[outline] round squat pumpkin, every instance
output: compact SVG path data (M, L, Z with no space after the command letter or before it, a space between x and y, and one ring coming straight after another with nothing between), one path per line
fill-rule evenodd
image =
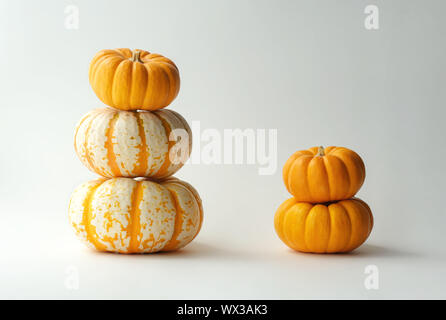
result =
M318 253L326 253L349 252L360 246L368 237L373 227L373 217L369 206L363 201L357 198L322 204L313 204L305 202L299 202L294 198L290 198L283 203L276 212L274 221L275 229L279 237L286 245L295 250L303 252Z
M201 200L197 192L190 184L175 178L169 178L162 182L155 182L145 179L114 178L89 181L79 186L72 194L69 207L69 220L77 236L91 248L101 251L124 253L147 253L176 250L183 247L193 240L200 230L203 218L203 213Z
M106 104L112 107L123 110L154 110L166 107L175 99L178 94L180 87L180 78L178 69L174 63L169 59L161 55L152 53L142 50L132 50L125 48L111 50L102 50L97 53L91 62L89 70L89 77L90 83L94 91L100 100Z
M182 116L174 111L165 109L152 112L146 111L121 111L110 108L100 108L91 111L84 116L76 127L75 136L75 150L80 159L87 168L105 177L132 177L145 176L159 179L172 175L181 168L190 155L192 143L192 136L190 128Z
M314 147L307 150L302 150L295 153L288 159L283 168L283 180L288 191L300 202L322 203L332 201L348 199L354 196L363 184L365 177L365 166L360 156L353 151L343 147L337 147L331 146L326 148L320 147Z

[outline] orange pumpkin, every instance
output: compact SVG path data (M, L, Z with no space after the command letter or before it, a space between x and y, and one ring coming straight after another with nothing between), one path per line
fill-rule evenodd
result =
M147 253L176 250L185 246L194 239L199 232L202 224L203 216L202 202L196 190L190 184L172 177L165 180L156 182L145 179L117 178L93 180L80 185L72 194L69 207L69 220L76 234L88 247L101 251L124 253Z
M302 202L321 203L346 199L353 197L363 184L365 177L365 167L363 162L359 155L353 151L343 147L335 147L331 146L324 149L323 147L314 147L307 150L302 150L295 153L288 159L283 168L283 180L288 191L294 196L297 201Z
M373 226L373 217L369 206L363 201L357 198L324 204L314 204L303 202L298 202L295 198L290 198L279 207L276 213L274 222L276 231L279 237L286 245L295 250L303 252L320 253L326 253L347 252L353 250L358 247L368 238Z
M180 87L180 81L179 72L175 64L169 59L161 55L152 53L142 50L132 50L125 48L112 50L102 50L97 53L91 62L89 70L89 77L90 83L94 91L100 100L106 104L112 107L123 110L154 110L166 107L175 99L178 94Z

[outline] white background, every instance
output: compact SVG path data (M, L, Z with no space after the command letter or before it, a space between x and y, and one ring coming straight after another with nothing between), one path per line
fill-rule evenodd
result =
M156 298L161 299L232 298L303 299L316 298L445 298L446 273L445 224L445 140L444 127L446 94L445 85L445 3L441 1L223 1L219 0L163 1L0 1L0 144L0 298ZM201 233L188 247L176 253L126 256L91 252L78 242L68 224L67 210L70 194L77 185L94 177L75 156L73 145L74 126L84 113L101 105L88 84L88 67L90 60L99 49L118 47L140 48L160 53L172 59L180 69L182 84L179 96L170 107L181 113L189 122L200 121L202 129L259 128L278 130L278 169L274 175L260 176L256 165L187 165L176 175L196 186L203 200L205 219ZM315 255L292 252L278 239L272 226L275 209L289 196L281 180L281 167L292 152L316 145L340 145L356 150L366 162L367 178L358 195L370 205L375 217L375 227L367 243L350 255ZM380 12L380 30L369 31L364 28L364 9L368 3L378 5ZM372 264L379 268L380 290L366 290L364 268ZM73 4L79 7L79 30L65 29L65 7ZM75 291L66 286L71 268L78 275L79 287Z

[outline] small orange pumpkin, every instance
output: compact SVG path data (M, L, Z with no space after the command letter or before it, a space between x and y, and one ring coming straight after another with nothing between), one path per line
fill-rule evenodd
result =
M365 177L365 167L363 162L359 155L352 150L342 147L335 147L331 146L326 148L320 147L314 147L307 150L302 150L295 153L288 159L283 168L283 180L288 191L294 196L297 201L302 202L321 203L346 199L353 197L363 184Z
M295 198L290 198L283 203L278 209L275 215L274 223L276 232L281 240L292 249L303 252L320 253L325 253L348 252L358 247L368 238L373 226L373 217L369 206L363 201L357 198L354 198L326 204L314 204L303 202L298 202Z
M89 70L89 77L90 83L94 91L100 100L106 104L112 107L123 110L154 110L166 107L175 99L178 94L180 87L180 78L178 69L174 63L169 59L161 55L152 53L142 50L136 50L132 51L126 48L111 50L102 50L97 53L91 62Z

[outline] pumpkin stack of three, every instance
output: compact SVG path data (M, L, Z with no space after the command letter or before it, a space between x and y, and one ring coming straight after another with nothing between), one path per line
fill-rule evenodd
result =
M172 61L160 55L141 50L117 49L100 51L91 61L89 73L90 83L98 98L109 106L90 111L81 119L76 128L74 145L77 155L86 167L102 177L80 185L72 194L69 207L69 218L76 235L91 248L101 251L124 253L148 253L180 249L193 240L200 230L203 218L202 202L197 192L190 184L171 176L189 159L192 143L191 129L185 119L175 111L163 109L173 101L179 92L180 82L178 69Z
M320 253L327 253L348 252L358 247L368 238L373 226L373 217L369 206L363 201L354 197L364 182L365 176L365 166L360 156L353 151L343 147L314 147L307 150L298 151L291 156L285 164L283 170L283 177L286 188L293 196L282 204L276 212L274 222L276 231L281 240L292 249L303 252Z

